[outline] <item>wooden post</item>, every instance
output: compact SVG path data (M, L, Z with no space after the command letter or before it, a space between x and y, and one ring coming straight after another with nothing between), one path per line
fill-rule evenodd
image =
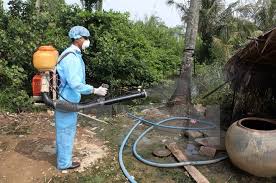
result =
M53 78L52 84L53 84L52 94L53 100L56 100L57 98L57 82L56 81L57 77L56 73L56 69L54 69L52 78Z

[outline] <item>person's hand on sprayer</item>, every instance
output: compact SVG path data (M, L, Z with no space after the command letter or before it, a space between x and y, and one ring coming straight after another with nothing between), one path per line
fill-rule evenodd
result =
M106 88L101 86L98 88L94 88L94 89L93 93L100 96L105 96L107 93L108 88Z

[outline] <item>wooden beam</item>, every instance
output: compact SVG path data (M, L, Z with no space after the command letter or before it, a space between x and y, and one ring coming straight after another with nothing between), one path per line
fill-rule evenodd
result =
M187 171L193 178L197 183L209 183L209 182L205 176L201 174L201 172L193 166L191 165L187 165L183 167L187 170ZM188 159L186 155L182 152L176 144L177 143L166 144L167 147L177 159L178 161L182 162L184 161L188 161Z

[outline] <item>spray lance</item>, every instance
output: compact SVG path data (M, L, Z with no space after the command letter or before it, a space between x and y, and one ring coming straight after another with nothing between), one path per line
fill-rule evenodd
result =
M73 112L78 112L84 109L93 108L102 105L109 105L121 102L135 99L140 98L144 98L148 96L145 91L140 90L139 89L137 93L106 100L102 98L96 102L90 102L83 104L77 103L73 103L66 100L61 100L57 99L58 92L57 91L57 81L56 68L58 57L58 51L54 47L50 46L40 46L37 50L33 55L33 64L35 68L40 72L34 76L32 81L33 97L35 101L41 100L47 105L55 109L64 111ZM108 85L101 85L104 87L108 87Z

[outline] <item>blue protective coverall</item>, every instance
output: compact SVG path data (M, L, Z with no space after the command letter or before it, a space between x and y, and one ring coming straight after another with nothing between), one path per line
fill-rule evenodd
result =
M75 103L79 103L81 98L81 94L90 94L93 92L93 88L91 85L87 85L85 81L85 65L82 58L81 50L75 45L72 45L64 51L60 56L60 59L66 52L74 52L67 55L57 66L57 70L59 74L61 82L59 89L60 95L63 96L58 98L61 100L65 100L61 97L63 97L71 102ZM55 110L56 141L57 169L64 169L69 168L72 164L72 155L74 140L76 132L77 122L77 112L69 112L59 111Z

